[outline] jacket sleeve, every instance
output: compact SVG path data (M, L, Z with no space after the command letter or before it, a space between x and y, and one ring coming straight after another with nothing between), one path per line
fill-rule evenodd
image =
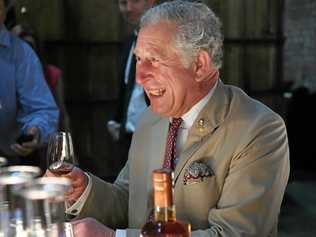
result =
M100 222L111 228L116 229L125 229L128 225L128 201L129 197L128 192L129 183L128 166L128 161L125 166L120 173L116 180L113 184L106 182L94 176L91 176L92 184L92 188L90 193L80 213L75 219L80 219L86 217L92 217L96 219Z

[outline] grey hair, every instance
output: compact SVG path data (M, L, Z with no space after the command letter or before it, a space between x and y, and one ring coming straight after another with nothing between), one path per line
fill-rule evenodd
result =
M221 23L219 19L209 7L203 3L191 1L179 0L173 0L175 1L166 2L149 9L142 17L140 21L140 28L150 25L153 25L163 21L171 22L176 24L177 29L174 42L176 47L182 52L185 61L184 64L188 64L192 62L200 50L206 50L212 59L215 66L219 69L222 65L223 51L222 52L223 38L221 31Z

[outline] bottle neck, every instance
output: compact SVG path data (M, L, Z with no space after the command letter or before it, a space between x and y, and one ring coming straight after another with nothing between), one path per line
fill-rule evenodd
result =
M168 170L161 169L154 172L153 179L153 185L154 203L155 209L154 216L156 221L174 221L176 220L176 216L175 207L173 201L173 197L172 172Z
M173 202L173 190L172 185L170 182L166 182L158 187L157 185L154 189L154 196L155 216L155 220L158 221L175 221L176 219L176 215L175 206Z
M161 207L155 206L155 210L154 215L155 221L165 221L163 222L171 221L175 221L176 219L176 215L175 206L173 205L171 206L165 207Z

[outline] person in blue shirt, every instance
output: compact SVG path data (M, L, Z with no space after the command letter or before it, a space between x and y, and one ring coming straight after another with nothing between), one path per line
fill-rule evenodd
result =
M16 158L29 156L47 142L49 134L56 132L59 114L57 106L44 79L42 68L38 58L29 45L8 31L4 25L6 7L4 0L0 0L0 155L9 158L9 163ZM17 140L23 135L29 135L28 140Z

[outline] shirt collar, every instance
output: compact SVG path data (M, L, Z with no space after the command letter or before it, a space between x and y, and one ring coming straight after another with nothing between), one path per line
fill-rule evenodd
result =
M186 113L182 116L183 121L181 127L187 129L191 128L196 118L200 112L208 102L212 96L213 95L218 83L218 80L217 80L213 88L209 91L207 95L203 98L196 104Z
M5 26L1 25L3 26L0 26L0 46L9 47L10 45L9 33Z

